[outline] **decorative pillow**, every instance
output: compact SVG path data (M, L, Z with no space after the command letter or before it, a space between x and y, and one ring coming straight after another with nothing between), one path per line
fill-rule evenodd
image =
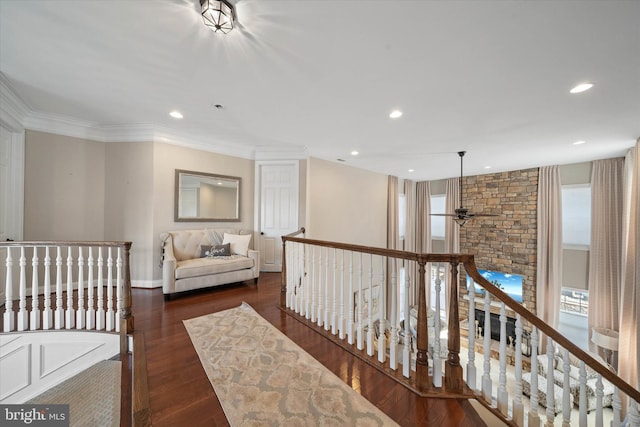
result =
M214 257L229 256L231 255L230 244L225 244L221 245L217 245L201 246L201 257Z
M248 249L251 238L251 234L243 235L239 235L224 233L223 244L230 243L231 247L231 252L235 254L246 256L248 255Z

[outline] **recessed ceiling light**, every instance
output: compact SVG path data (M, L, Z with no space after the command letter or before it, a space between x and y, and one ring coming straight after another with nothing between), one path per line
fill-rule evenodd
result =
M581 145L586 143L586 141L582 140L578 141L576 141L572 144L575 145Z
M395 119L401 117L403 114L403 112L399 110L393 110L389 115L390 118Z
M353 156L356 156L360 153L356 150L354 150L349 153Z
M483 168L485 169L491 169L491 166L488 165Z
M575 94L580 93L586 91L590 89L594 86L594 83L588 82L584 82L577 85L570 90L570 93Z
M408 173L409 171L410 173L416 171L413 169L408 169Z
M174 110L169 113L170 116L176 119L182 119L183 117L182 113L176 110Z

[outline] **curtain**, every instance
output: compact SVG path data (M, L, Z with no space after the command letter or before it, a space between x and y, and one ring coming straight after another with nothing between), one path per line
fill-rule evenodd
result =
M400 249L399 222L398 204L399 202L398 178L394 176L388 176L388 183L387 219L387 249ZM387 265L386 287L387 285L386 299L391 303L386 306L387 317L391 315L390 311L393 304L399 302L400 292L400 287L396 286L396 292L392 294L391 280L392 272L395 271L396 281L399 275L398 263L392 259L388 259L386 263Z
M416 208L416 183L410 180L404 180L404 190L406 205L406 228L404 244L404 250L406 251L415 252L417 239L416 230L416 219L417 215ZM409 304L411 305L415 304L413 296L414 296L415 284L418 277L417 272L416 263L405 261L404 264L405 272L408 276L410 287L407 297L409 298Z
M558 166L540 167L539 174L537 214L537 275L536 296L537 316L557 330L559 319L559 310L561 294L562 278L562 215L560 174ZM546 336L540 333L539 347L542 352L546 351Z
M624 180L623 215L622 281L621 291L619 352L618 356L619 368L619 376L637 389L640 387L640 342L638 328L640 324L640 187L640 137L634 147L630 150L625 159ZM623 404L623 412L627 406Z
M460 226L454 221L454 217L450 216L445 216L445 240L444 245L445 253L459 253L459 240ZM446 181L446 189L445 204L446 206L445 213L450 214L454 214L455 210L458 206L460 197L460 178L451 178ZM445 296L445 303L448 312L450 297L450 275L447 268L444 282Z
M416 251L420 253L432 253L431 221L430 190L430 183L426 181L416 183L416 204L417 208L416 217ZM425 283L430 284L431 266L429 262L425 267L426 275ZM427 286L426 299L427 307L430 307L430 300L431 294L429 286ZM409 301L413 305L417 300L417 289L412 289L413 302ZM416 268L416 278L417 276L417 266Z
M591 182L591 236L589 258L588 287L590 304L588 316L588 330L590 351L600 351L591 341L591 335L594 327L603 327L615 330L619 330L619 305L621 272L622 222L623 169L624 165L622 157L617 159L598 160L593 162ZM617 366L614 360L613 367Z

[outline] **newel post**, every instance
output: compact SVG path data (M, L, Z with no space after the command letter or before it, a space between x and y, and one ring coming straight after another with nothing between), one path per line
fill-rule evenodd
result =
M286 279L287 281L286 272L286 258L287 260L286 251L286 236L282 236L282 262L281 281L281 285L280 304L281 308L286 306L286 286L287 288Z
M425 268L426 260L422 257L418 258L419 270L419 287L418 301L417 338L416 373L416 385L421 392L429 389L428 373L429 369L428 362L428 339L427 316L425 281Z
M127 335L132 335L134 330L134 317L132 314L132 293L130 267L130 251L132 243L130 242L126 242L122 245L123 247L122 265L124 276L123 280L122 299L122 311L120 317L120 346L121 354L125 353L128 346L127 341Z
M458 264L457 260L450 261L451 279L449 284L450 290L449 312L448 325L448 358L445 364L445 388L450 391L461 392L463 389L463 376L459 358L460 344L459 316L458 307Z

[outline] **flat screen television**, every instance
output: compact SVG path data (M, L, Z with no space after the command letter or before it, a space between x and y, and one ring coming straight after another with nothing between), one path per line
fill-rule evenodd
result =
M522 304L523 284L523 277L519 275L488 270L477 269L481 276L491 283L495 285L517 302ZM475 286L476 293L484 295L484 291L482 287L476 283ZM467 275L467 289L470 289L472 280L470 276Z

